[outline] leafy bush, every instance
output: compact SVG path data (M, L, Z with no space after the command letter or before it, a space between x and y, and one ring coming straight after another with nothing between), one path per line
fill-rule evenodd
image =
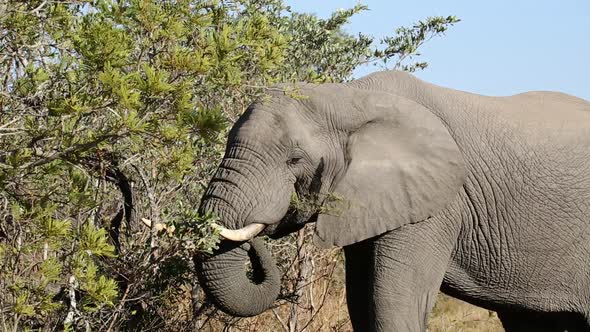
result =
M204 187L221 156L226 131L248 105L274 83L300 81L324 82L350 80L352 71L361 64L385 62L407 70L425 68L425 64L408 63L421 43L459 21L454 17L430 18L410 28L402 28L376 46L369 35L350 36L341 29L350 17L366 9L363 5L335 13L327 19L292 11L279 0L198 1L194 0L113 0L75 1L38 0L26 1L8 0L0 5L0 319L3 329L184 330L237 322L216 312L204 299L193 272L191 256L201 251L211 251L217 242L213 216L198 216L195 211ZM293 248L304 245L302 234L281 242L300 267L315 258L297 256ZM302 270L286 270L286 280Z

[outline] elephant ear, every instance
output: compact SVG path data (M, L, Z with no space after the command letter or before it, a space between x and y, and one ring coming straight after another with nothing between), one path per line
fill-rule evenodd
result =
M427 219L443 209L453 200L465 180L466 172L462 155L455 141L439 118L422 105L407 99L387 93L367 92L364 96L353 108L365 119L350 127L345 155L348 165L333 191L340 200L328 205L328 213L319 215L316 225L315 243L322 247L346 246L398 228L406 224L419 222Z

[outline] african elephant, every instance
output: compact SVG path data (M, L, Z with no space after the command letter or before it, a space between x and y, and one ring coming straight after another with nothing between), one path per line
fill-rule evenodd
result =
M323 247L344 246L348 308L355 331L424 331L439 288L449 295L497 312L507 331L590 331L590 102L557 92L530 92L507 97L482 96L432 85L403 72L382 71L348 83L284 85L270 91L268 96L251 105L230 131L225 155L203 196L200 211L212 211L220 217L221 235L226 239L217 253L200 261L196 270L207 294L226 312L240 316L256 315L271 306L279 291L278 273L271 256L255 235L281 236L309 222L315 222L315 242ZM316 204L326 204L327 197L334 194L343 199L337 213L290 212L290 200L293 193ZM255 274L247 278L243 263L250 258Z

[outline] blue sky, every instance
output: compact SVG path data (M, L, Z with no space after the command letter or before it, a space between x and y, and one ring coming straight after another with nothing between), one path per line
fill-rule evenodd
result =
M370 10L354 16L346 30L351 33L362 32L378 38L391 33L397 27L410 24L427 16L444 15L455 15L463 21L450 29L445 36L432 40L422 48L423 59L431 65L424 71L418 72L417 76L430 82L457 89L489 95L509 95L531 90L554 90L568 93L590 100L590 0L504 0L484 1L462 0L441 1L433 0L412 1L366 0L360 2L368 5ZM325 18L338 8L350 8L360 1L354 0L286 0L295 11L311 12ZM358 77L375 69L370 68L357 71Z

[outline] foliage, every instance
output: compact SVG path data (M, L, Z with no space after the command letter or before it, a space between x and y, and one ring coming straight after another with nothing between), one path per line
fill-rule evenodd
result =
M296 192L292 192L290 199L290 209L299 212L310 215L316 214L339 215L343 209L347 207L349 203L345 198L335 193L329 193L319 199L312 199L308 197L300 197Z
M70 0L7 1L0 4L0 319L4 327L13 329L180 330L211 324L210 316L226 322L205 303L194 276L191 258L196 252L211 251L216 245L215 216L198 216L195 211L207 181L220 158L227 129L251 102L265 92L265 87L281 81L337 82L350 79L353 69L368 62L406 60L422 43L458 21L454 18L431 18L382 41L390 47L380 51L368 35L351 36L341 30L350 17L367 8L361 5L335 13L327 19L292 11L279 0L198 1L194 0Z
M375 51L374 56L377 59L382 59L385 65L393 54L397 60L393 68L411 72L424 69L429 65L425 62L420 62L405 64L405 60L420 56L418 49L429 40L446 32L450 26L451 26L461 21L456 16L448 16L446 17L429 17L424 21L420 21L411 27L401 27L396 30L396 35L383 38L381 43L386 45L385 49Z

